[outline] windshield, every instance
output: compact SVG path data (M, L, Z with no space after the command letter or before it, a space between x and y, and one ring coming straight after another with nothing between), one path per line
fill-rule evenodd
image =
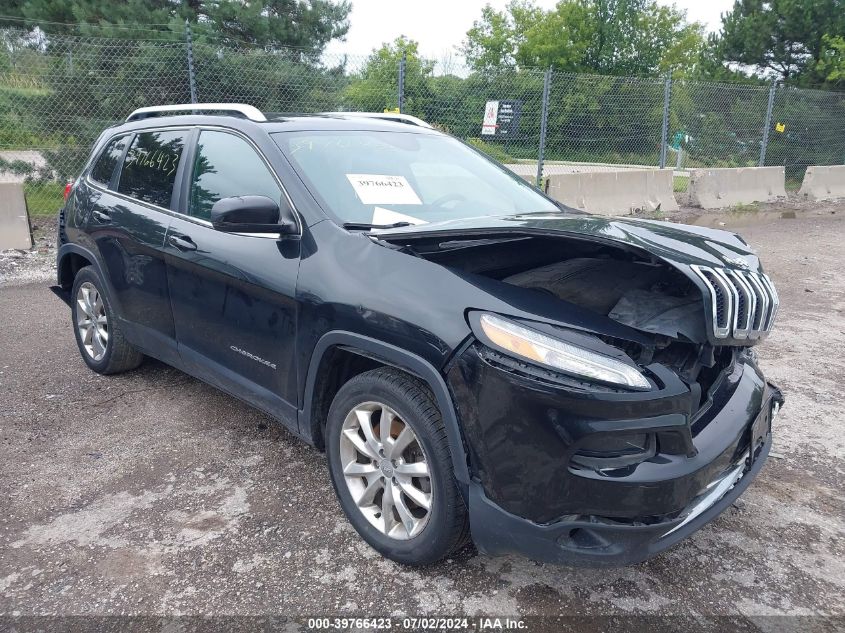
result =
M388 225L400 222L419 224L482 216L496 216L560 210L520 178L504 170L460 142L448 136L402 132L367 131L311 131L277 133L272 136L325 209L341 223Z

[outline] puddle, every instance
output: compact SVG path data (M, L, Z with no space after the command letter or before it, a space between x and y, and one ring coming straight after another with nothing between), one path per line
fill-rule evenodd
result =
M765 210L753 209L738 211L716 211L685 215L677 219L681 223L719 229L739 228L783 220L794 220L798 218L795 210Z

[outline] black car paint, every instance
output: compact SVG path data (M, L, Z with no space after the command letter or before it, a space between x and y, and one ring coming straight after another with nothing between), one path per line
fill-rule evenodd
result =
M106 130L91 158L116 134L148 129L204 127L227 130L249 140L275 171L301 223L298 235L248 236L222 232L183 214L187 206L186 163L193 150L184 150L170 209L158 208L109 191L81 176L64 210L63 242L58 255L58 277L66 286L74 253L96 267L124 323L127 338L143 352L178 367L271 414L306 442L321 445L321 420L315 417L319 367L326 354L339 347L405 370L425 380L436 397L449 436L456 476L469 507L474 540L484 552L517 551L556 562L605 564L629 562L663 549L678 540L658 538L671 519L719 469L747 449L746 428L769 398L782 399L778 391L768 386L750 356L740 352L710 413L714 422L694 437L691 421L695 409L689 387L673 372L657 363L649 369L657 389L643 393L577 387L512 371L486 359L468 320L469 311L492 311L565 336L563 328L648 344L648 335L581 308L501 282L447 268L401 251L395 244L408 241L504 235L556 235L614 245L684 270L691 264L721 264L726 257L739 258L755 271L760 263L744 242L729 233L646 221L599 218L565 213L468 220L371 232L347 231L328 218L270 137L270 133L308 129L397 129L397 123L324 117L299 117L262 125L235 118L193 115L144 120ZM662 464L643 464L626 477L599 477L571 471L569 459L583 437L636 428L663 434L672 452L661 453ZM633 520L613 527L618 533L610 547L563 548L557 540L567 523L597 516ZM630 539L643 516L665 517L647 538ZM98 208L110 214L105 220L95 215ZM408 133L436 133L417 127ZM179 248L186 240L197 248Z

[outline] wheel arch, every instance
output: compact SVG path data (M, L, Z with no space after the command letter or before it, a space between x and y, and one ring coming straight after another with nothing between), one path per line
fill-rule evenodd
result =
M333 331L323 335L316 344L309 363L304 387L303 408L297 413L300 434L322 448L322 435L325 422L320 415L315 415L325 403L319 400L321 392L316 386L327 361L339 350L346 354L355 355L364 360L355 369L367 370L379 366L390 366L415 376L426 384L434 396L441 414L448 437L455 477L465 495L470 478L466 452L451 395L442 376L433 365L421 357L389 343L347 331ZM354 371L353 376L363 371Z
M77 244L64 244L59 249L57 256L57 281L59 286L65 290L71 290L74 279L79 270L85 266L90 265L94 267L101 279L104 279L100 265L93 253L87 249Z
M76 243L62 244L58 251L56 261L57 268L56 272L58 285L68 297L77 273L85 266L92 266L103 284L107 292L113 309L119 317L122 313L117 294L98 257L90 250Z

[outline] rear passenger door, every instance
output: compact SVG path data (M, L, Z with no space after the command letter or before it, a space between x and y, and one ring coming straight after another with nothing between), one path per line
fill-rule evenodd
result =
M145 352L167 362L178 360L175 342L175 329L170 304L163 248L171 211L179 196L174 196L177 176L189 131L182 129L138 131L108 144L88 176L98 191L92 200L88 231L98 250L121 317L125 321L127 338Z
M189 371L251 402L292 425L296 419L296 377L294 367L294 346L297 310L294 297L299 264L300 240L290 236L234 234L215 230L210 223L211 206L220 198L244 195L263 195L284 205L289 203L272 169L253 143L239 134L221 129L201 129L185 170L182 214L173 218L168 229L166 245L171 302L181 358Z

